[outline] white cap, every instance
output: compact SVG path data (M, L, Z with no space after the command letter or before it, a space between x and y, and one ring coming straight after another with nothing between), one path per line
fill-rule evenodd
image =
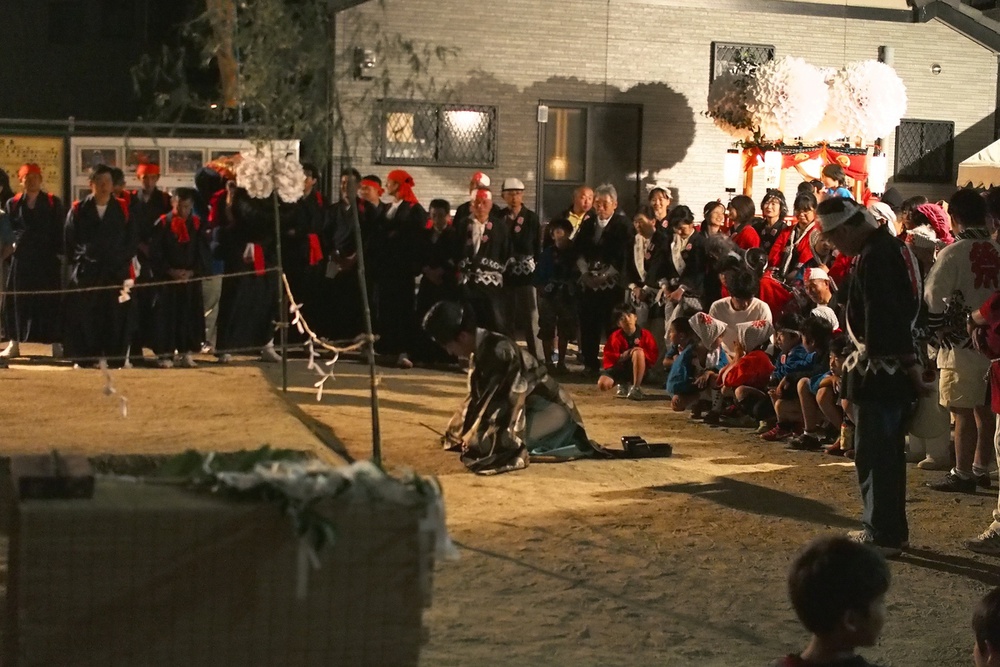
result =
M827 271L821 268L816 268L814 267L805 269L803 278L806 282L814 280L822 280L831 281Z
M487 188L491 187L491 181L490 177L486 174L482 172L477 172L472 175L471 181L477 183L480 187Z
M508 191L525 190L525 187L522 181L516 178L509 178L503 180L501 190L504 191Z

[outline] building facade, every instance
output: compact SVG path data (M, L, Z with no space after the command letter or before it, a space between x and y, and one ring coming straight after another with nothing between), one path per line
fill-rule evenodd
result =
M994 140L998 66L996 52L937 18L929 18L900 0L873 0L849 3L715 0L567 0L559 2L504 0L476 10L457 0L368 2L339 14L336 43L342 70L340 90L344 99L384 100L344 109L352 117L349 161L365 173L383 174L401 164L415 177L417 197L446 196L455 205L467 198L469 174L482 169L496 181L515 176L526 183L526 204L551 214L567 205L570 190L578 183L615 182L627 203L645 196L644 183L668 182L676 200L698 212L706 201L725 198L723 156L734 143L703 113L713 70L734 50L773 47L773 56L796 55L817 66L838 68L850 62L879 57L879 47L890 47L892 64L906 85L909 101L905 119L918 122L907 125L903 161L897 165L897 136L883 137L891 174L897 166L905 173L895 184L903 193L945 198L954 189L955 165ZM423 77L434 82L439 92L425 98L390 86L384 94L373 95L372 81L352 78L366 25L410 39L457 48L457 54L444 63L433 61ZM464 131L477 134L469 153L449 143ZM787 173L782 187L792 195L801 176ZM932 164L914 165L934 152Z

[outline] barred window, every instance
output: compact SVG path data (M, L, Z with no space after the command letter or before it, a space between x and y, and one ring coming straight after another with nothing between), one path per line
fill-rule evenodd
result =
M954 145L954 122L948 121L902 120L896 131L895 164L894 179L900 182L933 183L945 183L953 181Z
M711 65L710 82L720 75L733 68L749 63L759 65L774 59L775 55L775 46L769 45L716 42L711 42Z
M376 145L376 155L379 164L494 167L496 163L497 111L493 106L459 105L401 100L385 100L380 103L379 124Z

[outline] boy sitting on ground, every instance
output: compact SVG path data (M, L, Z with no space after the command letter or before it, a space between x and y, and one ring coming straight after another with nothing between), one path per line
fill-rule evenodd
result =
M701 394L695 383L695 378L699 375L700 368L695 364L696 342L695 335L688 319L673 319L668 327L668 339L672 346L664 358L663 364L668 370L666 390L671 399L671 409L676 412L683 412L696 402Z
M974 654L973 653L975 667L1000 667L1000 586L989 592L980 602L975 611L972 622L975 637Z
M598 381L598 387L603 391L608 391L617 385L616 397L642 401L643 395L640 386L648 367L656 362L659 352L655 339L649 331L637 326L637 317L634 306L625 303L616 309L614 315L619 328L609 335L603 351L603 367L602 374Z
M885 559L872 548L839 536L828 536L815 539L796 558L789 575L789 595L798 618L812 636L806 648L798 655L792 654L775 662L773 667L872 667L870 663L856 653L857 648L874 646L879 638L886 616L885 597L890 585L890 573Z
M808 354L802 345L799 330L802 324L801 318L796 313L787 313L778 320L774 336L777 349L777 355L768 387L762 390L748 385L740 386L735 393L735 398L742 411L758 420L758 435L765 435L775 428L776 422L773 403L769 395L769 390L777 387L788 372L805 367L809 363Z

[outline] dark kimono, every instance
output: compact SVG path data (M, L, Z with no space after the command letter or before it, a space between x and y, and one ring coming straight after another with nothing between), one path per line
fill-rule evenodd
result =
M65 243L69 253L69 288L109 287L106 289L68 294L65 303L65 353L68 358L87 359L108 358L115 364L123 362L134 323L132 300L120 300L120 289L125 281L133 277L132 261L137 249L137 228L127 213L127 206L123 199L110 198L103 217L99 216L93 195L71 206L65 226Z
M378 301L380 338L378 346L380 353L395 355L409 353L417 338L415 287L416 276L419 272L418 259L414 251L420 231L425 227L428 216L426 211L420 204L401 201L395 211L390 207L383 212L378 221L376 238L372 252L377 268L375 276L375 287Z
M292 293L297 303L302 304L302 312L310 324L318 324L318 313L322 306L321 283L325 269L324 252L320 238L325 223L326 207L322 194L316 190L312 190L294 205L295 209L282 227L282 267ZM289 329L289 340L302 341L304 337L294 327Z
M437 301L448 300L456 301L462 299L457 280L457 262L463 248L463 241L455 227L450 225L439 231L432 226L421 231L418 249L423 275L419 283L417 298L417 320L421 322L424 316ZM433 362L452 362L456 360L435 343L421 329L420 342L417 351L419 360Z
M511 338L479 328L476 333L476 350L471 360L468 381L468 395L447 426L444 443L447 449L462 450L461 459L470 471L487 476L526 468L532 455L568 459L596 454L597 449L588 439L581 417L571 397L526 350L522 350Z
M170 214L172 210L171 194L154 187L147 200L143 198L143 190L123 191L121 199L125 201L135 225L138 241L137 258L139 263L136 278L137 284L154 281L151 263L150 246L155 225L161 216ZM136 325L132 341L133 351L141 352L142 347L152 347L156 336L155 329L156 325L153 312L161 291L161 287L147 287L136 290L134 297L135 307Z
M63 254L63 226L65 215L62 204L57 197L43 191L38 193L32 209L20 193L6 203L16 249L11 258L6 281L6 289L11 292L24 291L59 290L61 286L61 263L59 255ZM12 341L51 343L60 341L60 301L58 295L15 295L5 298L3 311L5 332Z
M277 265L276 238L272 199L252 199L244 189L237 189L230 212L222 212L218 233L219 243L218 252L224 262L226 275L223 280L219 309L216 349L221 353L234 352L252 353L259 350L274 338L279 285L277 273L273 270ZM292 205L281 204L280 215L283 220L293 213ZM227 275L251 272L247 275Z
M353 208L340 199L331 204L327 210L326 221L321 237L329 263L321 280L321 300L317 308L306 309L306 318L317 325L317 331L334 340L351 339L364 331L363 314L357 259L358 252L354 224L355 207L362 234L362 247L368 292L371 301L372 277L378 274L378 269L373 260L373 245L378 223L376 207L357 197Z
M205 317L201 281L196 279L208 275L210 270L209 229L196 214L183 219L171 213L163 216L154 225L149 244L149 259L156 282L172 280L170 269L192 271L194 280L182 281L159 287L152 308L153 328L151 342L152 350L159 355L171 355L175 350L184 353L199 352L205 336Z
M477 323L491 330L506 330L506 324L501 300L504 283L504 273L510 258L510 235L506 224L503 220L490 217L484 226L478 250L474 246L472 218L467 218L456 226L459 238L463 240L458 263L459 277L463 298L475 311Z

